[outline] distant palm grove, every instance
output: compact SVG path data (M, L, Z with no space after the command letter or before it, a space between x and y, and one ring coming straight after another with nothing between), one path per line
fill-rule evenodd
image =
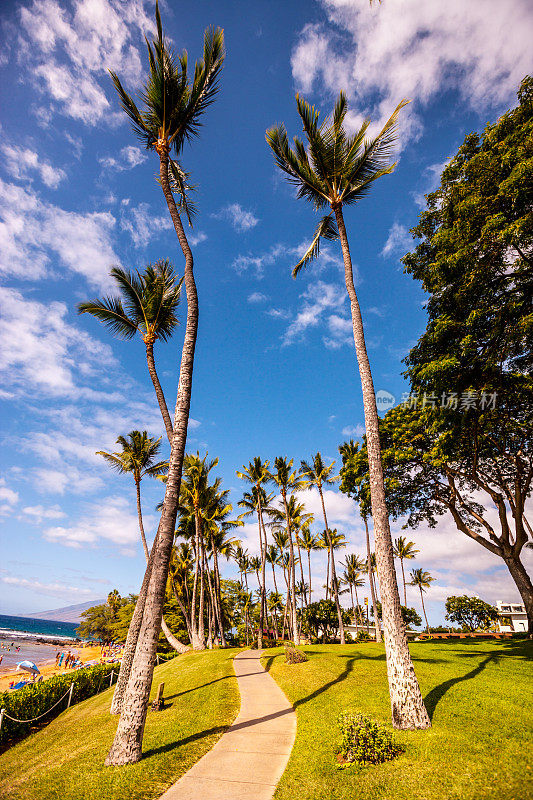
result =
M420 553L408 534L392 539L390 517L414 528L423 521L432 526L446 512L458 530L504 562L523 600L533 634L533 587L520 555L533 535L525 510L533 481L531 347L533 336L531 305L533 242L530 195L523 188L520 164L533 159L533 79L523 79L518 106L479 135L468 135L456 156L450 160L413 233L420 243L404 259L405 268L428 292L428 328L405 360L411 391L408 400L379 417L360 307L353 278L352 258L345 216L371 190L375 181L391 174L402 100L377 135L368 136L369 119L356 131L347 126L348 103L342 91L330 116L325 119L299 95L295 98L304 136L291 144L283 124L265 133L276 164L303 200L325 215L319 220L309 248L294 268L295 277L318 255L322 240L339 242L355 345L354 369L360 376L366 432L360 441L339 442L339 463L323 457L310 437L308 453L244 454L237 475L243 490L235 502L216 474L218 459L208 452L185 452L201 302L196 291L193 256L187 236L197 213L183 156L185 146L194 142L218 91L225 57L223 31L211 27L205 31L203 54L190 75L187 54L175 55L166 41L156 3L157 34L148 47L148 72L139 107L115 73L111 74L121 105L136 135L155 156L159 182L177 238L177 252L152 264L111 271L115 292L80 304L78 312L92 315L114 336L142 344L165 434L165 441L150 431L117 431L116 451L98 451L106 465L130 478L147 568L138 594L125 599L112 593L107 606L86 615L83 631L126 642L111 712L121 716L106 764L115 766L139 761L157 649L198 650L240 643L261 648L278 641L350 641L371 636L384 642L393 726L404 729L426 729L431 725L409 652L406 628L428 622L423 598L434 578L421 567L406 575L406 564ZM343 531L331 526L328 499L334 485L353 500L354 517L365 531L366 548L352 553ZM165 396L157 372L155 346L169 342L182 321L183 344L175 365L179 380L173 409ZM161 481L160 519L153 543L147 541L143 519L142 484L148 480ZM255 525L254 544L238 535L245 521ZM489 515L478 497L485 492L497 513ZM223 577L227 562L232 562L233 579ZM313 497L314 515L305 505Z

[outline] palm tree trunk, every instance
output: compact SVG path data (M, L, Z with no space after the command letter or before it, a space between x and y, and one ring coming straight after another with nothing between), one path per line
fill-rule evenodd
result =
M273 580L276 594L278 594L277 584L276 580L274 563L273 561L271 565L272 566L273 576Z
M326 584L326 588L325 599L328 600L329 591L330 577L330 549L328 543L327 554L327 567ZM329 543L329 538L326 531L326 537Z
M404 569L403 558L400 557L400 559L402 575L404 590L404 606L407 607L406 594L406 585Z
M310 550L307 551L308 558L308 562L309 582L309 605L312 601L312 596L311 575L311 567Z
M377 601L373 579L373 572L371 555L369 531L368 527L367 518L363 517L366 535L367 557L367 569L369 578L369 582L372 600L372 605L374 610L376 642L381 642L382 640L377 612L376 599Z
M298 538L298 534L296 534L296 541L299 559L301 576L301 580L303 592L303 598L305 602L305 605L307 605L307 592L304 587L305 587L305 582L303 568L303 564L301 554L301 550ZM302 607L303 610L303 604Z
M286 498L286 493L282 492L284 504L289 540L289 586L292 634L295 646L299 646L299 639L296 604L295 581L295 566L294 551L292 535L289 515ZM292 592L290 591L292 583Z
M174 535L181 483L181 476L186 443L192 385L194 358L199 316L198 301L193 269L193 258L170 187L168 177L169 153L168 143L164 142L158 148L160 159L160 180L163 191L185 260L184 280L187 298L187 318L182 353L168 474L162 513L153 550L154 556L142 622L130 676L124 698L122 711L114 741L106 760L106 765L120 765L138 762L142 756L142 741L155 662L157 642L160 629L167 576Z
M354 285L351 258L341 205L334 204L333 208L340 237L345 269L345 282L350 301L354 340L362 387L369 470L371 501L375 530L377 564L382 598L387 668L393 725L397 728L406 729L431 727L431 722L425 707L409 651L407 639L401 615L400 602L394 565L393 549L386 504L379 434L379 421L372 377L366 346L361 312Z
M198 626L198 631L199 649L205 649L205 622L204 618L205 598L205 586L204 563L204 552L203 531L200 540L200 578L199 601Z
M352 614L354 621L356 629L356 635L358 638L358 628L357 617L355 611L353 599L353 588L351 583L350 585L350 595L352 607Z
M420 586L419 586L421 598L422 608L426 624L426 629L429 636L430 633L429 626L424 604L423 597L422 587Z
M262 641L264 618L266 608L265 575L265 566L266 544L263 540L262 525L262 512L261 501L259 495L259 487L258 485L257 501L257 509L259 533L261 560L261 567L262 583L257 575L260 591L260 614L258 636L257 642L259 651L262 648Z
M155 365L153 350L153 341L145 341L147 361L149 372L155 391L161 413L164 423L169 443L172 444L173 430L172 424L168 409L162 388L160 384Z
M225 648L227 645L225 637L221 598L220 585L220 577L218 563L218 557L216 548L213 548L213 559L215 583L215 597L218 610L218 616L220 639L221 647Z
M357 610L357 614L359 617L359 621L361 625L365 624L361 616L361 611L359 603L358 598L357 586L354 586L356 602Z
M137 498L137 502L138 518L141 538L147 563L149 560L149 553L144 528L141 503L140 483L140 479L135 479ZM161 628L170 646L177 652L181 654L187 651L189 648L181 643L172 633L168 627L163 617L162 616Z
M342 619L342 613L340 605L334 558L334 552L328 524L323 496L322 486L318 482L317 486L320 496L326 530L326 534L331 555L331 572L332 590L337 611L340 639L340 643L345 645L345 636L344 625Z

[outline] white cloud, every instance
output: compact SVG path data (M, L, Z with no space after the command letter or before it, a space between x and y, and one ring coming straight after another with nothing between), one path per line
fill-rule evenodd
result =
M10 575L5 575L0 578L2 582L10 586L16 586L31 592L46 596L55 597L67 600L71 600L76 597L80 599L90 597L94 597L94 590L68 585L63 582L58 581L54 583L45 583L38 579L34 578L29 579Z
M37 468L32 471L32 482L35 489L42 494L55 494L64 495L66 491L73 494L90 494L104 487L104 481L97 476L92 475L75 467L69 467L63 470L44 468ZM50 448L43 453L37 445L33 451L45 459L54 455L58 451Z
M392 255L403 256L408 250L413 248L414 243L411 235L406 227L396 222L395 221L389 231L387 239L381 253L382 256L386 258Z
M38 173L42 181L50 188L54 189L58 188L60 182L66 178L66 174L61 168L55 168L46 160L41 160L36 152L30 149L8 144L3 144L1 148L4 158L4 165L7 171L15 178L19 180L27 179L29 173L33 171Z
M19 496L17 492L7 487L5 479L0 478L0 500L10 506L14 505L18 502Z
M265 302L269 299L268 296L260 292L254 292L249 295L247 299L248 303L257 304Z
M129 0L127 4L116 0L75 0L69 8L57 0L34 0L31 6L20 9L21 30L19 36L20 61L22 65L31 64L27 74L30 80L35 81L49 102L48 113L59 112L90 125L103 121L113 121L119 115L114 110L118 104L111 105L100 82L109 87L108 69L116 70L126 82L137 84L141 78L142 67L139 52L132 42L140 39L140 35L153 30L153 24L146 14L142 0Z
M342 89L348 92L364 113L383 121L404 96L415 100L415 109L403 111L401 122L404 137L416 135L421 123L415 117L417 106L430 102L440 90L456 89L466 103L479 112L511 104L520 81L531 69L530 33L533 22L533 8L529 0L488 0L466 3L461 0L430 0L420 3L403 0L389 0L382 4L345 0L320 0L328 19L328 24L307 24L301 32L291 60L293 76L298 88L307 93L318 83L334 95ZM352 114L352 124L361 124L362 115Z
M357 438L361 438L365 433L365 427L358 423L354 426L352 425L344 427L342 430L342 435L351 437L354 436Z
M70 527L57 526L49 528L44 531L44 537L47 541L59 543L77 549L87 546L95 546L102 542L110 542L119 546L123 554L135 555L135 547L140 538L137 515L131 512L132 505L129 500L121 496L111 496L103 498L97 503L87 508L83 516L78 523ZM153 518L147 517L145 521L146 528L153 522Z
M44 520L57 519L61 519L67 516L58 505L47 507L40 505L36 506L27 506L22 509L23 514L36 524L41 524Z
M273 307L265 311L265 314L275 319L281 319L286 320L290 319L292 315L289 310L277 308Z
M119 157L117 158L111 156L99 158L99 163L105 168L117 171L124 171L134 168L147 160L147 155L138 146L126 146L120 150Z
M3 344L0 354L0 370L3 374L4 385L31 394L37 390L40 395L80 397L83 393L78 384L80 374L87 376L94 374L95 369L101 369L115 364L111 349L67 322L68 309L64 303L58 302L43 304L33 300L25 300L20 292L13 289L0 288L0 298L4 314L0 322L0 334ZM93 395L95 391L86 387L87 394Z
M247 211L238 203L233 203L227 205L217 213L212 215L216 219L227 219L235 230L239 233L245 232L251 229L257 225L259 220L251 211Z
M309 328L315 327L322 321L324 313L330 309L341 309L345 302L346 294L344 287L326 283L321 280L310 285L302 295L304 301L302 309L298 312L295 318L290 324L284 334L282 340L283 345L289 345L301 339Z
M207 236L204 232L200 231L197 233L192 233L189 231L187 231L187 238L191 247L194 247L202 243L207 240Z
M130 207L124 204L121 219L121 228L131 234L134 244L138 247L146 247L150 240L159 235L163 231L172 229L172 222L169 216L164 214L160 216L154 215L150 210L150 206L146 203L140 203L137 207Z
M119 260L112 246L110 234L115 224L115 218L108 212L97 212L82 214L66 210L45 202L35 193L14 184L6 183L0 180L0 273L33 280L54 274L51 266L61 265L75 274L82 275L90 284L99 288L110 288L109 272L111 266L119 264Z

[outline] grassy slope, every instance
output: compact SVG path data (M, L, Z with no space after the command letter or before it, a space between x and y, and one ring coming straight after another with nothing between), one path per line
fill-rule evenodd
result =
M85 701L65 712L44 729L32 735L0 756L0 796L6 800L108 800L146 800L157 797L210 749L237 714L240 700L231 660L236 650L219 650L186 654L155 669L152 695L160 682L165 681L165 696L169 705L161 712L149 712L144 735L144 757L140 763L120 768L104 768L103 763L116 729L117 719L109 714L112 689Z
M314 800L369 799L420 800L522 800L533 796L532 771L528 763L531 750L531 669L532 643L522 641L504 642L457 642L435 641L410 645L419 681L433 722L432 730L424 732L397 732L395 737L406 746L406 752L396 760L358 772L353 769L338 771L334 765L334 753L341 737L335 720L342 710L357 710L389 725L390 713L384 653L381 645L321 646L302 647L310 658L307 663L288 666L279 650L269 651L263 662L297 709L298 733L291 758L275 795L275 800Z

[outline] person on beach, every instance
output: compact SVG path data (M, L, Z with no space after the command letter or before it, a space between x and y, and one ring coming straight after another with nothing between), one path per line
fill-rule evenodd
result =
M61 654L59 650L56 654L55 662L56 668L58 665L59 659Z
M62 651L59 656L59 658L58 667L61 668L64 656L64 654Z

